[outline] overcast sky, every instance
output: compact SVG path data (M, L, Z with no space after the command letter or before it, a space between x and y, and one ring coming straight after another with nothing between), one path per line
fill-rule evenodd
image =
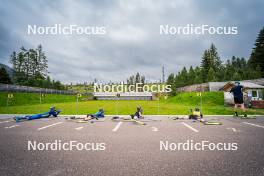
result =
M147 80L160 80L162 65L164 65L166 74L176 73L185 66L196 66L200 64L203 51L209 47L211 43L215 44L223 61L230 59L233 55L248 58L258 33L264 25L263 11L264 5L264 0L249 1L227 0L208 1L204 0L199 3L195 0L183 0L167 1L161 0L143 1L129 0L112 1L104 0L96 1L92 0L76 1L60 1L56 0L44 1L36 0L20 1L0 0L0 62L9 65L9 58L12 51L18 51L21 46L28 48L36 48L37 45L42 44L49 62L49 71L52 78L59 79L65 83L91 81L96 77L100 82L117 81L122 81L132 74L138 72L146 76ZM55 24L87 26L106 26L106 35L27 35L27 25L51 26ZM166 25L183 26L188 24L201 25L205 24L213 26L238 26L238 35L160 35L160 25Z

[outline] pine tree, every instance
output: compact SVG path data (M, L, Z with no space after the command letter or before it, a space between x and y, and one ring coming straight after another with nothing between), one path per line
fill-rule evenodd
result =
M181 81L182 85L185 85L183 86L188 85L188 73L186 67L184 67L181 73Z
M41 45L39 45L36 50L37 54L37 59L39 64L38 65L38 72L42 74L41 75L44 77L47 76L48 72L47 70L48 68L48 61L46 55L45 57L45 53L44 53Z
M254 78L260 78L262 73L261 72L261 67L259 64L256 68L256 70L254 72Z
M207 51L209 51L210 63L210 67L211 67L215 70L213 71L218 71L220 68L222 64L222 62L219 56L216 48L214 44L212 43L209 50Z
M9 84L11 83L11 80L5 68L1 67L0 70L0 83Z
M167 85L171 85L172 91L171 90L170 95L175 95L176 91L175 80L174 75L172 72L168 77L166 83Z
M223 79L224 68L223 67L222 62L218 54L217 49L213 43L212 43L209 50L207 51L209 51L210 63L210 68L212 68L215 73L215 76L214 81L222 81ZM209 73L209 70L208 71Z
M191 66L189 70L188 77L188 83L189 85L194 84L195 74L195 72L192 66Z
M13 52L10 57L10 62L12 65L14 70L18 70L18 59L16 53L17 52Z
M22 67L21 73L22 72L24 72L26 79L26 81L29 81L30 77L29 79L30 75L31 67L30 55L30 52L28 50L23 47L21 47L20 51L21 49L20 55L22 62L23 60Z
M145 83L145 76L141 76L141 80L140 81L142 84L143 86Z
M135 76L133 74L129 79L130 85L134 85L135 83Z
M217 73L222 71L223 70L222 65L222 61L221 61L216 48L214 44L211 44L210 48L209 49L204 51L204 53L202 57L202 61L201 65L202 71L202 78L203 82L207 82L209 80L208 75L209 77L209 70L210 68L213 69L214 75L215 76L214 80L219 79L221 79L221 76L218 74Z
M26 76L24 72L24 68L25 62L24 54L21 52L18 53L18 54L15 52L13 52L10 57L10 63L12 64L13 70L13 79L15 83L22 84L26 81Z
M264 26L260 31L256 40L255 45L255 46L252 51L249 62L250 62L252 68L256 68L259 65L261 69L261 74L263 78L264 76Z
M140 74L138 73L136 73L135 79L135 83L140 83L141 78L140 80Z
M211 63L209 54L208 50L205 50L203 55L202 58L201 66L202 70L202 81L205 82L207 81L207 77L209 69L210 69Z
M212 82L216 81L216 77L214 69L212 67L209 69L208 76L208 82Z
M241 79L241 74L240 76L238 72L235 72L233 76L233 80L238 81L242 80Z
M200 67L197 66L194 71L195 71L195 75L194 82L196 84L204 82L202 80L202 72L200 68Z
M234 69L232 65L230 60L227 60L227 65L226 63L225 69L224 80L227 81L232 79L234 71Z

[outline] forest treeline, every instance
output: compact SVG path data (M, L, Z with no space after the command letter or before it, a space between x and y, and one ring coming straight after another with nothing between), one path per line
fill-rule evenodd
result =
M4 83L12 83L18 85L29 86L47 88L62 90L64 90L65 86L59 81L52 80L48 74L48 60L43 49L41 45L40 45L35 49L26 49L22 46L18 52L13 52L10 57L10 63L12 64L13 74L12 79L8 78L7 74L4 73L5 77L8 81L5 82L1 81Z
M238 57L234 56L230 59L228 59L225 64L221 59L214 44L211 44L210 48L205 50L201 58L201 62L200 66L187 68L185 67L180 71L176 74L172 73L168 76L167 80L167 84L171 84L174 91L176 88L194 84L204 83L207 82L239 80L243 80L254 79L264 77L264 27L260 32L256 40L255 45L252 51L250 58L246 59L242 57Z

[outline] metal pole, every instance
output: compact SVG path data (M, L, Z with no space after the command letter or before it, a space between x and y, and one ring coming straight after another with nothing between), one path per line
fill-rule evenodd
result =
M119 106L119 97L117 97L117 115L119 115L119 108L118 110Z
M158 98L158 114L157 115L161 114L160 113L160 98Z
M76 106L76 115L78 115L78 95L77 93Z
M200 96L201 104L200 102L201 106L200 108L201 110L201 114L202 112L202 91Z
M117 117L119 113L118 109L118 104L119 106L118 102L119 104L119 98L120 94L118 92L116 96L117 97L116 102L116 115Z
M7 95L7 107L9 105L8 100L9 102L9 97Z
M42 96L41 98L42 95L40 90L40 105L42 102Z
M158 103L157 111L157 115L159 115L160 111L160 93L157 93Z

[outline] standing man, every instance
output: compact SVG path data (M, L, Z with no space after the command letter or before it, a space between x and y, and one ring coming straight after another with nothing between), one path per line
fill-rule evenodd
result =
M241 83L238 80L237 82L236 80L235 85L230 91L230 93L233 93L234 100L235 106L234 105L235 116L238 116L237 108L240 107L244 113L244 117L247 117L246 110L244 105L243 96L243 86L239 84Z

